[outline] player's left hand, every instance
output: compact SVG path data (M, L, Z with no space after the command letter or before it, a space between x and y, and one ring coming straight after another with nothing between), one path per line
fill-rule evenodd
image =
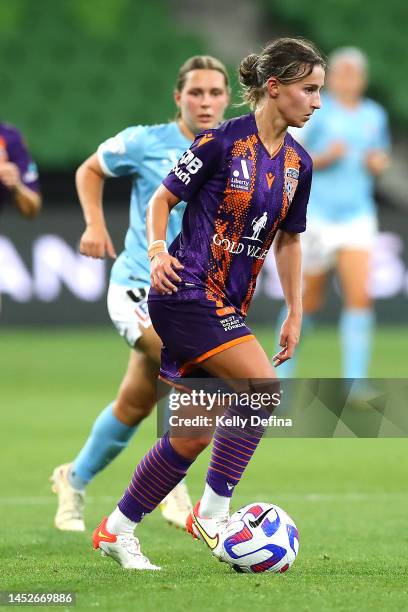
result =
M289 359L294 355L295 350L300 338L301 324L301 315L293 315L289 314L281 327L281 331L279 345L284 348L272 357L273 366L277 367Z
M2 162L0 165L0 181L9 189L14 189L18 187L21 183L20 173L17 165L11 162Z

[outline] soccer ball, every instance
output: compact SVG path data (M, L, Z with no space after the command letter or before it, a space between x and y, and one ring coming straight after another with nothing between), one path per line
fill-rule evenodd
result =
M265 572L282 573L288 570L295 560L299 549L299 535L295 524L288 514L278 506L269 503L257 502L243 507L232 515L222 535L222 560L230 564L235 571L246 573L261 573Z

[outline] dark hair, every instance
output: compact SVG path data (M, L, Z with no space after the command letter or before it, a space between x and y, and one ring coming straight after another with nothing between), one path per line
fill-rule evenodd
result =
M317 64L326 69L326 60L313 43L301 38L281 38L267 44L260 54L250 54L241 61L239 68L239 80L243 89L243 101L254 109L265 93L265 86L268 79L272 76L276 77L282 84L290 84L300 80L309 75Z
M176 90L180 92L184 87L188 73L193 70L207 69L208 70L216 70L223 74L226 88L229 90L229 76L225 66L221 61L211 56L201 55L191 57L180 67L176 82Z

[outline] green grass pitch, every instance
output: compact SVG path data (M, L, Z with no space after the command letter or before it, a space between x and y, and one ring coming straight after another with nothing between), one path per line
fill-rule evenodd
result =
M0 331L1 466L2 478L1 498L0 589L15 591L76 591L78 610L192 611L325 611L407 610L408 536L407 441L403 439L323 439L263 440L233 498L234 509L254 501L272 501L291 513L300 530L300 554L293 568L284 575L239 575L211 558L204 546L165 524L157 510L137 529L145 553L164 568L160 573L141 573L126 571L91 550L90 533L101 517L112 509L122 493L141 454L152 445L155 435L155 418L145 422L127 450L89 486L86 510L87 533L81 534L58 533L52 526L56 502L47 479L55 466L73 458L86 437L95 416L113 398L127 360L127 350L112 330L63 330L43 331ZM335 376L340 373L335 330L319 329L303 348L300 376ZM406 377L404 359L406 331L398 327L378 331L372 370L373 377ZM208 457L207 451L192 468L187 480L194 500L201 494ZM259 337L269 351L273 351L273 338L267 329L259 329Z

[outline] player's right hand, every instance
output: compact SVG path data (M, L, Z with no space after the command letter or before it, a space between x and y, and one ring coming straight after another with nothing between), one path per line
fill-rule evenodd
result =
M166 252L161 252L156 254L151 261L151 286L161 294L166 294L171 295L173 292L177 292L177 288L172 281L181 282L181 279L175 271L176 270L182 270L184 267L177 259Z
M101 259L105 258L107 255L113 259L116 259L116 253L111 238L105 226L95 226L89 225L86 229L81 238L79 248L80 253L89 257Z

